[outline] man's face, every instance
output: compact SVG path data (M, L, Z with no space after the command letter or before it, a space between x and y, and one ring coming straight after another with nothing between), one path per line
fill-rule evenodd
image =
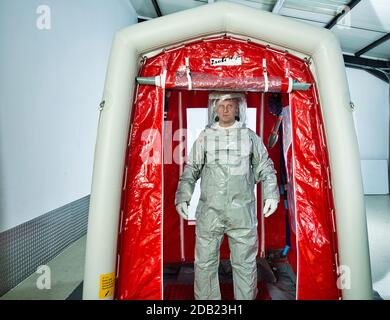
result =
M236 99L228 99L226 100L219 100L217 103L216 108L216 112L219 118L219 121L220 125L229 125L235 122L235 116L238 115L238 104Z

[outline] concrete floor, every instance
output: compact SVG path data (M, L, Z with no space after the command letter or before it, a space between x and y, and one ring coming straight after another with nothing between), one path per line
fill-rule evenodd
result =
M81 298L81 283L83 278L85 257L85 247L86 237L84 236L66 249L48 264L51 271L51 290L39 290L36 285L37 280L40 274L33 274L13 289L0 298L3 300L20 300L24 299L33 300L60 300ZM390 195L382 195L378 196L365 196L368 227L370 252L373 284L374 289L384 300L390 300Z
M378 196L367 196L365 197L368 228L370 255L373 286L374 290L378 292L381 297L386 300L390 300L390 195L382 195Z

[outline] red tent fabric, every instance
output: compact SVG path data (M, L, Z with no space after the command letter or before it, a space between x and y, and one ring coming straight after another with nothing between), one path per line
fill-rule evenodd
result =
M140 77L154 77L167 71L167 83L174 83L177 72L185 71L187 57L191 72L222 78L235 78L240 79L264 77L263 61L266 61L267 76L282 78L288 76L297 81L314 84L306 91L296 91L284 96L284 100L289 102L292 131L292 144L287 153L287 157L290 231L292 248L289 253L289 261L297 275L297 299L338 299L341 295L336 285L337 239L332 215L334 211L327 151L322 118L314 79L306 62L290 54L229 36L198 41L165 51L157 56L146 60L140 71ZM175 212L174 197L179 176L179 165L171 159L179 141L173 141L171 150L166 150L167 140L172 139L163 128L165 110L173 133L179 128L178 113L180 108L184 116L188 107L207 107L207 91L186 90L168 92L161 88L148 85L139 85L134 100L124 179L121 210L122 220L118 242L118 272L116 299L163 299L162 273L163 263L180 262L179 215ZM283 248L286 243L285 222L285 210L281 201L277 212L266 220L266 249ZM194 226L184 225L185 261L193 261L195 240ZM217 66L211 64L209 60L221 57L241 57L241 65ZM275 117L268 112L266 102L264 106L264 141L271 130ZM260 111L260 93L247 92L248 107L255 107ZM280 179L280 148L275 147L269 151ZM228 258L228 245L224 243L221 250L221 258ZM189 120L184 118L183 128Z

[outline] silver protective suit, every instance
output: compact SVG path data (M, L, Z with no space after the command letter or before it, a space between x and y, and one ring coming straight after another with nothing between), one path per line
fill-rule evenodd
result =
M255 184L262 181L264 199L279 199L279 194L274 166L261 139L251 130L245 126L246 108L246 100L244 94L232 93L211 93L209 97L209 123L196 140L187 159L187 163L179 181L175 201L176 205L183 202L190 202L196 182L200 177L201 181L201 193L196 212L195 280L194 285L195 299L221 299L218 274L220 246L225 233L228 237L230 252L230 259L232 267L235 299L251 300L256 298L257 292L257 273L256 258L258 251L256 204L254 189ZM215 105L219 99L223 100L235 97L239 102L239 119L231 127L223 128L218 125Z

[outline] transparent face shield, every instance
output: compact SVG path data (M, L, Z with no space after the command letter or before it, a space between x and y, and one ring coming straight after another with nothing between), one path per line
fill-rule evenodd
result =
M209 94L208 111L208 127L209 127L218 121L216 108L217 104L220 100L224 100L233 99L237 101L238 109L239 111L237 120L242 123L242 126L245 127L246 125L246 114L247 104L245 95L243 93L227 92L213 92Z

